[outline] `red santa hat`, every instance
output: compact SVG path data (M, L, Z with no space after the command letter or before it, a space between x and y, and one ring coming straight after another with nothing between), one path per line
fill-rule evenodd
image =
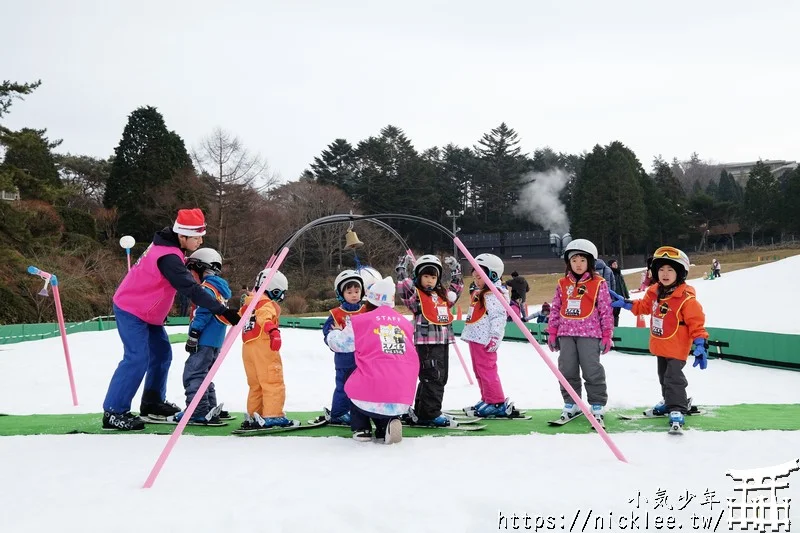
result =
M177 218L173 226L173 231L178 234L186 236L203 236L206 232L206 227L204 215L201 209L195 208L193 209L182 209L178 211Z

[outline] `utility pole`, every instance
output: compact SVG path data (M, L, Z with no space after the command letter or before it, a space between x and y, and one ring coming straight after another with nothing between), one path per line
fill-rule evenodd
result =
M457 228L456 224L456 220L459 216L463 216L464 212L463 209L456 213L455 211L446 210L446 215L452 219L452 231L455 236L461 228ZM458 253L456 245L454 241L453 246L453 257L458 260Z

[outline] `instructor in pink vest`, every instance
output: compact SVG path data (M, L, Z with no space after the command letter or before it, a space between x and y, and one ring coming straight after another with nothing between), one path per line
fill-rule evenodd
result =
M395 283L388 277L373 284L366 290L367 312L347 317L347 323L344 329L330 331L327 338L328 345L334 352L354 352L356 368L345 383L345 391L352 402L351 415L351 428L355 441L372 441L372 429L371 422L375 424L375 442L388 444L400 442L402 438L402 425L399 417L407 413L414 401L419 365L419 360L413 342L413 326L408 319L394 310Z
M117 330L124 346L124 355L112 377L104 403L103 429L130 430L143 429L145 420L158 421L181 411L176 405L166 401L166 381L172 358L172 348L163 324L172 306L176 293L184 295L197 305L225 318L233 325L239 322L238 312L221 303L200 286L185 266L185 251L193 252L202 244L206 229L204 215L200 209L181 209L172 228L167 227L156 233L152 242L120 284L113 298L113 308L117 324ZM134 416L130 411L132 400L146 375L139 416Z

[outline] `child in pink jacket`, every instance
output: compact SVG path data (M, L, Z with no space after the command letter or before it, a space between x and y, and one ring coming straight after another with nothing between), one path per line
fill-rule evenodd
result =
M400 417L408 412L414 401L419 365L419 360L413 341L414 327L405 317L394 310L395 283L388 277L371 285L366 291L367 311L361 314L347 317L347 324L344 329L330 331L327 338L328 347L337 352L354 352L356 368L347 380L344 389L351 402L351 428L355 441L372 441L371 422L375 424L375 441L388 444L400 442L402 438L402 428Z
M594 272L594 263L597 257L597 250L594 244L584 239L576 239L567 245L564 256L567 267L566 275L560 279L552 302L548 330L548 345L552 351L560 351L558 362L559 369L571 386L581 396L581 373L586 387L587 400L597 421L603 426L604 408L608 399L604 367L600 362L600 355L611 350L614 325L610 294L605 280ZM582 412L562 385L561 392L565 404L561 416L562 420L569 420Z

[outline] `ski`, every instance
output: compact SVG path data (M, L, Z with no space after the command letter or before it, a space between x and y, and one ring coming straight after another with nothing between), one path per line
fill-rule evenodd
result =
M551 426L561 426L565 425L582 416L584 416L582 412L577 412L573 417L569 418L561 418L553 420L546 422Z
M488 426L470 423L463 425L460 424L456 426L439 426L417 425L412 424L408 425L404 424L404 427L415 429L430 430L438 430L461 431L479 431L484 429Z
M669 419L669 413L666 413L663 415L642 414L638 415L625 415L623 414L617 415L617 418L621 420L642 420L665 419ZM692 406L690 410L685 416L700 416L706 414L705 410L698 409L696 406Z
M472 407L468 407L460 410L443 410L442 412L448 415L458 417L462 417L466 416L471 418L475 416ZM526 413L525 409L520 411L514 411L520 415L524 415Z
M684 431L683 426L679 424L672 424L668 430L668 434L673 435L683 435Z
M485 417L475 416L462 415L460 416L456 415L455 418L456 421L461 422L465 420L483 421L502 420L515 420L520 421L529 420L533 419L531 415L525 415L519 412L515 412L510 416L489 416Z
M299 430L310 429L324 426L326 423L307 424L303 424L298 420L292 420L292 425L288 426L275 426L268 428L244 429L237 429L232 431L232 434L238 436L260 436Z
M469 425L478 423L481 419L477 417L471 418L461 418L453 417L453 421L458 425L456 426L447 426L449 427L453 427ZM405 418L401 418L401 422L404 426L411 427L433 428L436 427L447 427L445 426L436 426L424 424L416 424L412 422Z
M316 417L316 418L307 420L307 424L320 425L328 425L332 427L350 427L350 423L330 423L330 411L327 407L323 407L323 414Z

